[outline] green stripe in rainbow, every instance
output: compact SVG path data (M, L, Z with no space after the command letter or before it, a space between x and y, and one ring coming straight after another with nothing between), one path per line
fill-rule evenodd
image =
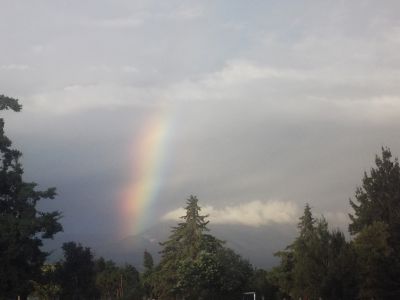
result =
M165 108L157 113L145 123L140 133L133 144L132 167L131 165L132 172L129 186L123 191L121 211L123 218L123 231L121 234L124 236L136 234L143 230L155 215L151 209L157 199L159 190L162 184L163 174L165 170L167 152L168 148L169 135L172 130L172 116L169 110Z

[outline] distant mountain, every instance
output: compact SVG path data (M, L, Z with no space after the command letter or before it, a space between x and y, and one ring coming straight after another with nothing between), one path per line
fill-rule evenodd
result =
M255 267L268 269L277 264L278 260L272 254L285 248L288 244L292 242L296 234L296 226L292 225L273 224L256 228L240 225L221 225L217 224L209 226L212 234L220 239L225 241L227 246L233 249L251 262ZM51 244L46 244L46 249L53 247L53 249L59 248L52 256L53 260L59 258L61 254L60 249L62 242L74 240L92 248L97 256L102 256L107 259L111 259L118 263L131 263L141 271L143 262L143 253L146 248L152 255L157 263L160 258L159 252L161 249L159 242L165 241L168 237L172 226L177 224L163 222L137 235L127 237L119 241L107 242L107 239L99 237L70 236L66 235L64 236L67 240L58 239ZM90 243L86 243L85 240L90 241Z

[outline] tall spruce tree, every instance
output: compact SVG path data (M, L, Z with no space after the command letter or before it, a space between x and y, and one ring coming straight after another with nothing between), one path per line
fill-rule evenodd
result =
M37 204L40 200L48 198L52 199L56 196L55 187L41 192L36 189L37 184L32 182L24 182L23 177L23 170L20 160L22 153L12 147L12 143L4 133L4 120L0 117L0 298L16 298L18 294L24 299L31 290L31 281L37 279L40 275L42 266L48 254L41 249L43 239L51 238L63 228L58 221L62 215L58 212L42 212L37 209ZM21 110L21 106L16 99L0 95L0 110L12 110L17 112Z
M351 234L356 236L355 248L358 252L360 271L363 276L361 276L361 290L368 291L368 296L377 299L400 299L400 166L397 158L393 159L389 148L382 148L381 156L376 155L375 162L376 166L371 169L369 174L365 172L362 181L362 186L356 189L354 200L350 200L350 204L354 211L350 216L351 222L349 226L349 230ZM386 251L386 246L382 246L383 241L381 237L385 237L385 242L391 251ZM378 259L376 253L380 253L381 257ZM369 258L366 253L370 254ZM367 261L370 265L366 265ZM371 251L364 251L368 249Z
M223 246L223 242L217 239L208 232L206 216L200 214L201 209L198 204L198 199L192 195L187 201L186 212L185 216L182 216L183 221L173 228L169 239L165 242L161 244L164 248L161 252L162 255L160 263L155 269L154 280L155 292L160 299L178 299L183 298L188 300L197 299L222 299L228 298L241 293L241 289L245 287L247 280L251 277L252 269L251 265L245 260L231 250Z
M295 299L299 298L306 299L318 299L321 297L324 299L354 299L357 291L354 287L356 283L354 272L354 256L350 246L346 241L343 234L339 231L330 232L328 229L328 224L324 218L316 219L313 217L310 206L306 204L303 215L298 225L299 235L292 244L287 247L284 251L280 251L276 255L281 258L281 262L279 266L275 268L271 274L273 283L279 286L282 291Z
M184 220L178 224L178 226L172 228L172 232L168 240L160 245L164 246L161 252L161 259L158 272L158 281L157 288L159 296L166 299L169 297L173 298L177 295L188 294L187 287L178 279L182 277L182 272L189 272L188 268L193 265L193 261L200 258L200 252L205 249L210 250L222 247L221 242L210 235L206 234L209 230L207 227L208 221L204 220L208 217L200 214L201 209L198 204L198 199L194 196L190 196L187 202L186 211L186 215L181 217ZM194 281L189 295L196 286Z

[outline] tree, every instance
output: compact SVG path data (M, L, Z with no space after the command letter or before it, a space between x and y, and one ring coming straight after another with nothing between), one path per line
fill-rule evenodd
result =
M139 273L134 267L130 265L126 265L122 268L115 265L115 263L111 261L104 261L103 259L104 263L104 267L96 276L96 285L100 293L100 298L108 300L119 299L141 299L142 294L139 287Z
M357 188L354 201L350 198L350 204L355 213L350 215L351 222L349 226L349 230L351 234L356 236L360 235L356 243L356 247L360 260L360 266L362 274L364 268L363 264L367 261L374 264L377 261L371 257L366 260L363 249L378 245L382 242L381 240L382 236L386 236L387 246L393 250L389 253L381 256L379 265L385 266L385 271L381 272L378 268L372 267L376 272L368 272L368 281L373 282L380 283L380 286L361 281L361 286L368 286L369 294L377 298L381 297L383 291L385 291L385 299L400 299L400 166L397 158L393 159L390 149L386 148L382 148L381 156L376 156L375 161L376 167L371 168L369 175L365 172L362 181L362 186ZM380 235L375 233L380 231Z
M145 271L151 271L153 269L154 265L154 263L152 255L146 250L144 252L144 265Z
M157 291L160 297L164 298L173 297L176 295L184 293L192 293L196 288L195 284L191 286L190 290L182 290L186 287L182 283L178 284L178 270L188 272L184 264L190 264L189 260L195 260L203 248L212 248L221 247L221 243L213 237L205 234L208 230L207 226L208 222L204 219L208 216L199 215L201 209L198 205L198 199L191 195L187 202L186 211L186 215L181 217L184 221L179 223L178 226L172 228L172 232L168 240L160 245L164 246L161 252L161 259L157 277L158 277ZM215 245L206 245L214 242Z
M328 235L327 224L324 219L319 220L315 220L312 215L310 206L306 204L303 215L300 219L298 226L299 232L299 236L295 241L292 247L293 251L293 257L295 262L293 272L293 292L296 296L315 299L321 296L321 275L325 272L326 253L321 249L326 249Z
M59 221L61 215L58 211L50 212L44 212L37 209L38 202L43 199L53 199L56 194L55 187L41 192L36 189L37 184L32 182L24 182L23 177L23 170L20 160L22 153L12 147L12 143L4 133L4 120L0 117L0 297L9 298L15 298L18 294L24 299L32 289L32 280L40 279L41 269L48 254L40 249L44 239L52 238L55 234L63 229ZM16 99L0 95L0 110L12 110L18 112L22 108Z
M323 277L321 288L321 295L323 299L329 299L333 300L340 299L356 299L358 292L358 279L356 255L351 243L347 242L343 233L337 229L329 233L329 243L327 249L319 249L327 253L326 268L326 272Z
M316 219L312 216L311 209L307 203L304 210L304 213L298 225L299 235L292 244L284 250L275 254L281 258L281 264L272 270L270 277L273 283L279 286L282 292L289 295L293 298L312 299L317 299L321 297L324 299L354 299L358 291L353 287L357 284L354 272L354 266L355 257L350 244L346 242L343 233L336 231L330 232L328 229L328 224L324 218Z
M154 263L152 255L146 250L144 252L143 260L144 272L142 275L142 281L141 279L142 286L145 296L149 298L153 298L153 290L154 280L153 276L154 272Z
M240 293L251 275L252 269L250 264L231 250L223 246L223 242L208 233L207 223L208 225L207 216L200 215L200 208L196 197L192 196L187 200L186 215L182 217L183 221L173 228L169 239L165 242L161 244L163 247L161 260L159 266L156 267L153 279L155 289L154 290L158 297L164 299L174 299L177 297L183 297L188 300L193 299L222 299L236 293Z
M356 237L354 241L354 247L356 251L359 264L359 268L360 276L362 279L360 283L360 297L368 299L396 299L395 295L393 295L393 284L395 284L387 274L387 270L391 268L390 263L390 255L393 250L388 243L389 236L387 223L379 222L375 222L363 228Z
M400 249L400 167L397 157L393 161L390 149L386 148L382 148L382 152L381 157L376 156L375 161L376 167L371 169L370 174L365 173L362 182L362 186L356 189L355 197L355 201L350 199L350 204L354 211L354 214L350 214L351 223L348 227L351 234L355 235L360 232L363 228L370 225L375 222L383 222L388 225L388 230L390 235L389 240L390 244L396 249Z
M59 276L62 289L62 297L65 299L72 299L76 300L93 298L96 294L95 281L95 264L92 253L90 248L81 245L74 242L63 243L62 247L64 254L64 259L61 261L59 269L60 269Z
M285 298L285 296L279 291L279 287L274 283L275 281L273 271L269 272L263 269L255 269L249 282L248 291L252 291L256 292L257 299L261 299L276 300Z
M34 289L33 294L40 299L45 300L51 300L56 299L61 293L61 287L57 280L57 271L58 266L53 264L45 264L42 268L42 275L40 281L32 281Z

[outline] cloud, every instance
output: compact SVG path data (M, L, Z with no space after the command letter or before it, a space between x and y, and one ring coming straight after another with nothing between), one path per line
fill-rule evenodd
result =
M320 114L321 111L332 110L337 115L350 119L359 118L383 121L396 117L400 110L398 84L398 72L393 73L387 72L379 76L363 74L358 71L352 74L340 74L339 70L328 68L310 69L275 67L261 64L247 60L236 60L228 62L219 70L205 74L197 78L187 79L163 84L139 85L105 82L69 85L57 90L43 92L35 94L31 98L30 106L44 108L61 113L66 113L119 106L151 105L156 106L162 103L175 103L198 101L216 101L233 102L248 99L278 113L302 115L307 116ZM112 76L118 76L117 72L132 76L143 76L142 71L131 65L121 65L118 69L105 65L91 66L90 71L108 73ZM26 66L11 65L2 68L24 70Z
M29 66L24 64L9 64L7 65L2 65L0 66L0 70L13 71L24 71L29 69Z
M350 222L350 217L349 219L348 213L340 212L325 212L323 215L326 219L331 228L340 228L346 232L347 231L347 227Z
M125 65L127 66L122 66L121 69L122 72L129 73L138 73L139 71L137 67L129 65Z
M204 206L201 211L203 215L209 215L208 219L210 220L211 224L238 224L253 227L257 227L270 224L297 224L302 212L300 208L296 203L287 201L251 201L251 202L225 207L219 209L209 205ZM320 213L317 211L313 211L313 214L316 219L323 217L328 221L330 228L340 228L346 231L350 220L347 213L340 211L327 211ZM163 215L161 219L165 221L179 221L186 213L185 208L178 208Z
M124 29L135 29L141 27L147 23L164 20L190 21L191 20L197 19L203 16L204 11L202 7L198 5L191 5L189 6L181 5L166 11L160 11L142 10L128 16L122 16L111 18L101 18L85 20L82 23L87 26L96 28L105 29L119 30Z
M273 201L261 202L263 201L254 201L233 206L229 206L219 209L209 205L202 208L202 213L209 215L210 222L213 224L238 224L255 227L266 225L273 223L293 223L297 222L299 211L297 205L291 202ZM182 207L169 212L162 217L163 220L179 220L181 216L185 215L185 211Z
M199 6L191 5L193 6L182 6L180 7L173 13L171 15L172 18L183 19L190 20L199 18L203 16L204 12L203 8Z
M87 25L100 28L103 29L128 29L137 28L141 26L143 24L144 20L142 17L138 16L133 16L131 17L117 18L109 19L95 20L89 21L88 20Z

